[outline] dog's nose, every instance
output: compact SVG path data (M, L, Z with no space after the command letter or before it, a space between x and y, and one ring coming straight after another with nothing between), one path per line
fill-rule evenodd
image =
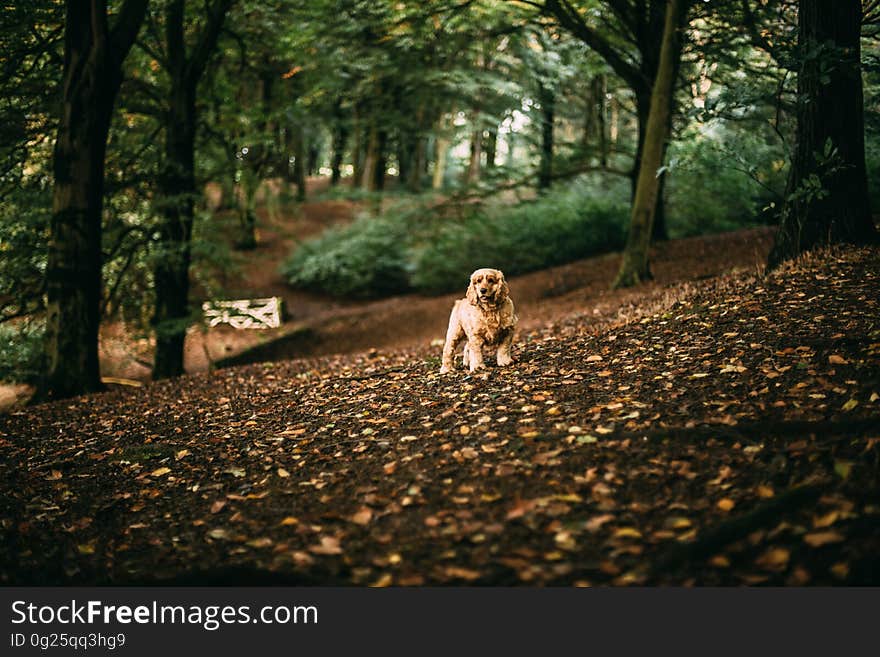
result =
M486 294L488 290L484 287L483 286L480 290L481 294Z

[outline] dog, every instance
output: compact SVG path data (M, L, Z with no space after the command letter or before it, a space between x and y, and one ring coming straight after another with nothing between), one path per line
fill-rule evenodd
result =
M444 374L452 371L455 351L461 342L465 342L463 353L463 364L471 372L484 367L483 348L496 350L498 366L506 366L512 363L511 349L518 320L513 303L509 296L509 288L503 273L498 269L481 268L471 274L465 298L456 301L451 313L443 351L440 373Z

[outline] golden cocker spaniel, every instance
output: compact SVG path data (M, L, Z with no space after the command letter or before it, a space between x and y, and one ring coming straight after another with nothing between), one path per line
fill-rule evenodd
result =
M452 310L442 355L441 374L449 372L453 369L454 352L460 343L464 341L463 364L471 372L483 367L483 348L496 350L498 366L506 366L512 362L511 347L518 318L514 311L514 305L509 296L509 289L502 272L496 269L484 268L472 272L465 299L456 300Z

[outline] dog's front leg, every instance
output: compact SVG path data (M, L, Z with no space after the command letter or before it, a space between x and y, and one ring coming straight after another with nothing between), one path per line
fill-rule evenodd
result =
M482 351L482 344L476 339L469 339L466 348L466 352L468 355L468 363L469 371L472 372L483 367L484 365Z
M511 349L514 333L513 329L508 329L501 341L497 350L497 364L501 367L512 364Z
M442 355L440 374L444 374L452 371L454 364L453 360L455 349L461 341L464 336L464 332L453 311L448 328Z

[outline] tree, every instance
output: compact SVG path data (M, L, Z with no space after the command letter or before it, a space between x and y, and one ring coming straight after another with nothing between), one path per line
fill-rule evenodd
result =
M169 0L165 10L165 63L170 83L164 126L165 134L163 170L159 182L162 216L158 254L154 270L155 306L153 321L156 333L156 346L153 377L159 379L182 374L185 336L189 321L189 275L195 194L195 141L197 125L196 90L211 56L214 52L226 16L235 0L214 0L207 8L207 16L191 50L187 54L185 20L185 0Z
M614 283L614 287L626 287L636 285L651 277L648 259L648 255L660 184L658 175L662 165L666 142L669 135L669 120L676 68L675 60L680 56L681 47L676 43L682 16L688 9L688 0L669 0L664 26L661 52L651 102L635 195L633 202L627 244L624 252L620 270Z
M105 0L66 0L62 107L53 157L54 183L46 275L47 306L45 348L47 370L42 395L63 397L101 389L98 349L101 293L101 229L104 188L104 158L115 99L123 77L122 67L145 16L148 0L125 0L111 28Z
M632 192L635 197L644 149L652 97L661 55L664 18L668 0L603 0L598 8L591 6L592 11L579 11L577 4L569 0L543 0L540 4L531 0L520 0L528 4L537 5L545 15L549 16L604 59L608 65L632 90L635 98L638 137L631 175ZM664 178L661 173L659 191L656 197L655 222L651 225L656 238L666 238L665 208L663 202L663 190ZM677 76L681 42L677 39L673 46L679 50L673 56L673 77ZM601 16L599 25L592 25L587 16ZM670 110L667 131L671 130L672 111ZM674 95L670 94L668 102L673 103Z
M876 240L877 235L870 212L865 161L863 90L861 72L861 36L862 8L859 0L838 0L832 3L819 0L800 0L798 13L800 70L798 76L797 135L781 222L769 260L772 267L816 246L839 243L865 244Z

